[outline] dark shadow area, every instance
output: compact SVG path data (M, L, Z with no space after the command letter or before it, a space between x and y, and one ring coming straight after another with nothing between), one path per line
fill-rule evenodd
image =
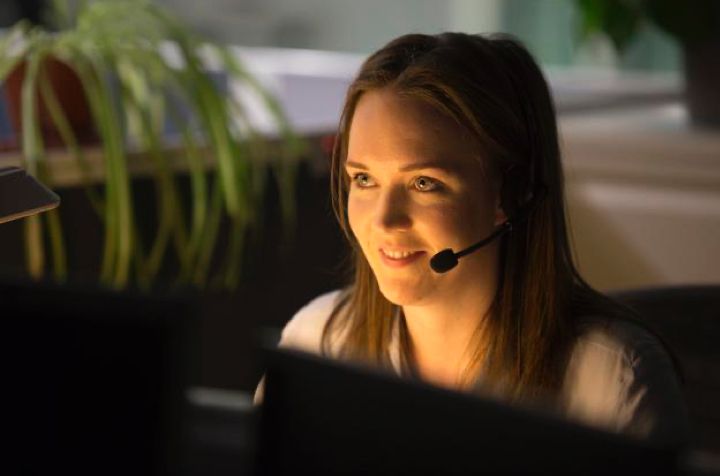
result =
M235 291L202 290L199 294L201 303L200 317L198 371L191 384L195 386L214 387L249 391L254 390L261 373L256 356L258 329L262 327L281 327L300 307L319 294L337 288L343 281L339 269L346 252L346 245L330 208L328 178L326 174L314 172L309 166L302 166L297 177L297 226L291 230L282 222L274 182L269 175L261 226L250 237L243 260L241 282ZM60 209L70 269L69 283L78 286L95 286L99 273L103 242L103 232L99 218L92 208L84 190L78 187L55 190L63 200ZM4 224L0 230L0 274L6 279L25 278L23 235L23 220ZM154 184L152 178L133 179L133 196L146 248L156 225ZM170 260L162 270L155 292L168 292L177 277L177 263ZM217 250L225 250L228 223L222 223ZM189 179L182 175L178 182L184 198L189 199ZM217 253L213 267L215 273L222 265L222 253Z
M691 428L691 447L720 454L720 385L720 300L720 286L677 286L618 291L612 295L636 310L645 324L657 332L673 353L683 375L682 389L688 406Z

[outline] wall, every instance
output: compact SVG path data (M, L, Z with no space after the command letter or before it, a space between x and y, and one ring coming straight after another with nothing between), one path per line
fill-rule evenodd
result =
M560 123L563 142L569 213L580 270L590 282L601 290L662 285L720 283L720 132L689 129L685 111L681 103L670 103L615 109L562 117Z

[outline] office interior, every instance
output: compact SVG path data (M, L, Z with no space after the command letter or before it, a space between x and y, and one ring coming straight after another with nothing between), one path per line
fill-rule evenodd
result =
M10 310L40 323L34 327L7 325L5 365L22 435L19 461L42 461L44 452L81 459L89 446L81 439L56 448L51 440L73 421L69 416L46 422L47 410L111 415L113 403L132 400L136 414L132 425L146 435L176 435L137 459L155 468L157 452L174 459L182 474L252 474L259 408L253 404L253 394L264 369L262 345L272 346L284 324L311 298L344 285L349 251L333 214L329 198L329 157L345 92L365 57L394 37L409 32L508 32L522 40L540 63L552 90L558 116L572 247L580 272L596 289L643 305L646 320L670 344L683 366L685 395L693 427L692 444L683 462L699 475L720 472L720 319L720 122L696 124L687 108L684 50L676 39L646 20L621 53L600 32L581 36L579 2L568 0L330 0L250 0L226 1L153 0L208 40L225 45L281 106L292 130L305 142L300 157L294 160L293 219L286 219L277 178L268 172L257 223L241 246L237 277L232 285L177 283L179 261L171 257L161 264L153 285L143 286L131 278L126 286L111 288L101 282L105 226L88 196L87 186L104 191L103 149L96 144L82 145L90 166L89 179L66 146L47 147L47 185L61 197L59 212L69 268L61 283L53 276L49 240L45 273L33 278L28 270L26 219L0 224L0 275ZM149 241L156 226L157 181L143 153L131 152L127 158L139 229L147 229ZM68 389L64 400L52 401L22 391L43 392L35 377L48 378L63 365L84 366L92 361L99 388L77 381L78 396ZM134 331L120 337L88 333L87 339L99 339L76 355L71 350L81 330L58 327L47 315L92 321L92 315L120 324L125 314ZM0 100L0 167L23 166L22 139L13 126L5 94ZM16 0L0 5L0 33L6 33L21 17L41 22L40 12L49 2ZM247 113L255 129L275 145L283 138L261 103L249 100ZM226 72L209 63L207 70L228 95L246 97L247 85L233 83ZM175 176L180 199L190 204L192 181L189 170L180 164ZM139 333L181 332L168 321L170 314L183 316L182 338L168 341L140 337ZM184 154L178 130L166 129L167 152L175 158ZM102 440L112 424L123 424L117 416L108 416L107 424L88 427ZM217 247L226 246L233 225L225 219L219 226ZM133 376L142 374L148 391L132 393ZM152 356L169 365L144 366L140 355ZM209 268L221 274L225 264L216 257ZM163 431L147 422L162 413ZM108 448L96 441L92 450L103 456ZM98 456L92 463L112 467L113 463ZM720 59L720 28L714 39ZM181 396L169 403L163 391ZM76 460L58 458L57 468Z

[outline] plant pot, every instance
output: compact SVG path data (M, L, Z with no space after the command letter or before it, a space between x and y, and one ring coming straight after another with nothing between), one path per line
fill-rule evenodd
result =
M98 143L98 138L82 84L76 73L68 66L60 60L50 57L42 62L41 67L48 80L75 135L76 140L81 144ZM7 77L5 83L5 92L10 122L16 134L18 145L22 134L22 88L25 78L26 62L22 61ZM46 147L62 147L64 143L49 113L38 88L36 87L36 102L39 125Z
M688 43L684 45L685 79L686 102L691 122L695 126L711 128L720 128L720 35L700 42Z

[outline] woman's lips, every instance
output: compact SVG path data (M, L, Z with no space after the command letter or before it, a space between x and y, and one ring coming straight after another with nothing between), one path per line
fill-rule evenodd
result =
M391 251L386 252L382 247L379 252L382 262L387 266L395 268L398 268L406 266L420 259L425 253L424 251L403 252Z

